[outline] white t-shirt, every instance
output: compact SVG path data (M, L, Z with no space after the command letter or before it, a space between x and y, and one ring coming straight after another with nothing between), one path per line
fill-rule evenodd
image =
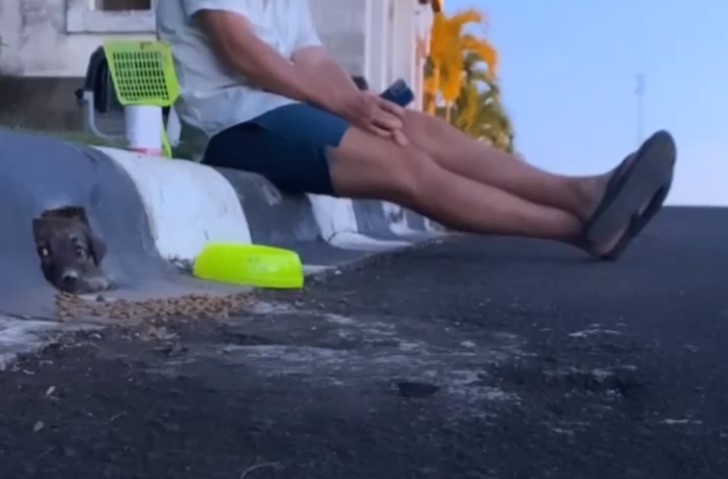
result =
M297 102L288 98L250 87L243 76L233 73L219 62L205 35L196 25L192 17L197 12L205 9L229 11L244 15L254 28L257 35L284 56L290 58L294 51L304 47L322 45L313 23L307 0L161 0L157 2L156 13L157 34L160 39L171 44L177 74L181 89L181 95L175 107L185 125L198 130L208 141L215 134L229 127L247 121L278 107Z

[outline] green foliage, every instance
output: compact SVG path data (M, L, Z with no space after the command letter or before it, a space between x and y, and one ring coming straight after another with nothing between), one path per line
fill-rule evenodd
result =
M483 21L484 15L472 9L457 13L449 17L441 13L436 15L432 31L430 51L425 68L425 111L442 117L470 136L478 140L487 142L499 149L510 152L514 151L514 129L508 114L503 106L497 77L498 57L496 49L485 39L464 31L465 26L470 23L478 24Z
M437 114L447 118L455 126L473 138L487 142L497 148L510 153L514 152L514 139L515 135L511 121L502 103L500 89L495 80L480 66L481 62L476 54L470 53L466 57L463 63L464 75L459 94L454 103L448 106L439 108Z

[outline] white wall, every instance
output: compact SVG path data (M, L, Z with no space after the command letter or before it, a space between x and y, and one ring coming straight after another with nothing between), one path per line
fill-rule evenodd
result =
M364 70L372 88L382 90L399 78L403 78L415 92L417 99L412 108L421 108L422 102L424 55L427 53L426 49L418 51L418 41L421 47L426 47L429 42L429 32L433 18L431 7L427 5L422 6L415 0L367 0L365 27L367 32L364 59Z
M0 34L5 45L0 53L0 72L22 76L63 77L84 77L89 56L105 40L122 34L129 38L150 38L150 35L138 32L102 33L68 32L69 28L66 1L73 5L75 0L0 0ZM77 0L88 3L87 0Z
M0 72L21 76L62 77L83 77L89 56L106 39L122 36L137 39L153 38L153 17L149 13L139 12L133 14L100 12L92 10L93 0L0 0L0 40L4 45L0 53ZM418 22L427 22L429 7L419 5L416 0L309 0L314 18L323 40L343 67L353 74L366 76L374 89L382 89L398 78L404 78L419 94L421 89L415 39Z
M331 53L344 68L353 75L361 75L365 73L364 65L366 6L367 0L309 0L313 18L322 41L327 47Z

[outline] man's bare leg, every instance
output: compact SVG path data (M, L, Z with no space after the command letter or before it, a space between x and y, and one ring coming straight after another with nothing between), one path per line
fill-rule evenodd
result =
M460 175L511 193L524 199L570 212L584 222L593 211L606 186L609 175L582 177L574 177L552 174L520 161L506 153L474 140L441 119L415 111L408 110L405 119L405 134L416 147L426 152L442 167Z
M389 201L408 207L449 227L465 232L526 237L553 240L582 247L582 221L570 212L529 201L510 193L452 172L442 167L428 154L412 146L401 147L391 140L383 139L352 127L346 134L339 147L331 150L330 154L332 178L336 192L342 196L356 198L371 198ZM588 250L594 254L607 250L611 245L596 245Z

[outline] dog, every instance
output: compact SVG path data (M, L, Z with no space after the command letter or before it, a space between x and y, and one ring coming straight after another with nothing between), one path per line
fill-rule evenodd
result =
M31 222L41 269L46 280L59 290L74 294L93 293L109 289L110 283L101 269L101 263L107 252L107 247L104 241L94 234L89 224L83 209L75 207L67 207L58 209L45 211Z

